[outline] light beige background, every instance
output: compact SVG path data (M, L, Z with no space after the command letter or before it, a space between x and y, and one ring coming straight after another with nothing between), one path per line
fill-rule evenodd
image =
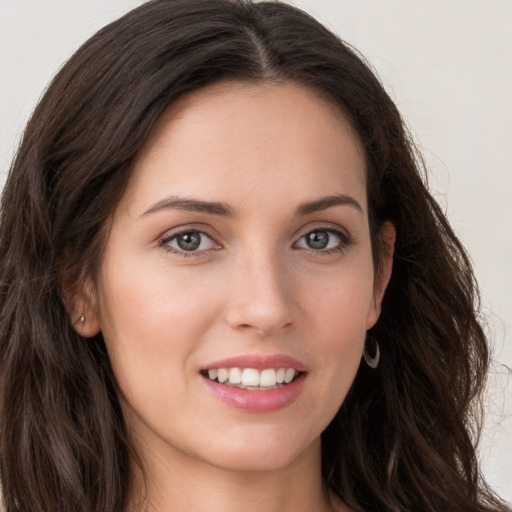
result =
M422 150L431 173L431 186L472 256L482 290L483 309L489 320L488 330L494 340L495 364L490 380L486 428L483 434L480 456L487 479L507 500L512 501L512 375L505 365L512 369L512 11L511 0L295 0L295 4L312 14L361 51L378 71L385 86L397 103ZM51 77L80 44L102 26L143 1L139 0L0 0L0 187L28 117Z

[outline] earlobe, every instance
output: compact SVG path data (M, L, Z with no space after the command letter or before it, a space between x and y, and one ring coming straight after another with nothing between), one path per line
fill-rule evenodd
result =
M368 319L367 326L369 330L377 321L380 315L381 309L381 305L384 295L392 274L394 249L396 238L396 230L394 224L389 221L385 221L382 225L379 234L381 242L380 247L380 267L376 270L374 280L373 307Z
M77 333L81 336L87 338L93 337L99 333L101 329L99 318L96 296L93 285L89 278L82 281L84 282L63 288L63 299L69 313L72 326Z
M77 318L79 319L74 320L75 315L73 315L71 319L73 323L73 327L76 332L81 336L87 338L92 337L96 335L100 332L100 327L97 315L93 313L87 314L84 312ZM92 308L86 308L90 310Z

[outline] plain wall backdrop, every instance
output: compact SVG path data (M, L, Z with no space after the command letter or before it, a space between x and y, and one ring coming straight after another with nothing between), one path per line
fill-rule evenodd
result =
M295 0L294 4L309 12L362 52L376 69L389 93L397 103L417 143L422 150L429 169L431 188L469 251L481 286L483 311L488 319L488 332L494 344L495 363L490 376L486 426L481 441L480 456L487 479L506 500L512 501L512 278L512 0ZM0 0L0 188L3 183L28 117L52 76L81 43L101 27L143 2L139 0Z

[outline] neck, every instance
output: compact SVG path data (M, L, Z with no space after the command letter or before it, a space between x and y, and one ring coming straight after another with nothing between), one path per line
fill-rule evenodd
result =
M174 452L171 457L158 453L143 453L144 477L138 468L135 472L135 484L127 512L166 512L170 510L178 512L204 511L215 512L259 512L263 509L267 512L309 512L313 510L319 512L348 511L334 498L330 499L323 487L321 475L320 440L318 440L288 466L266 471L256 471L229 469L214 466L190 457L180 452Z

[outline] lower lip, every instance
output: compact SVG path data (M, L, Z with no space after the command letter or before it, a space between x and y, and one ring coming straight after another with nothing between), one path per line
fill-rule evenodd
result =
M302 373L292 382L279 388L266 391L262 390L251 391L221 384L202 376L205 385L208 389L217 399L231 407L248 412L259 413L276 411L290 405L297 400L303 390L307 374Z

